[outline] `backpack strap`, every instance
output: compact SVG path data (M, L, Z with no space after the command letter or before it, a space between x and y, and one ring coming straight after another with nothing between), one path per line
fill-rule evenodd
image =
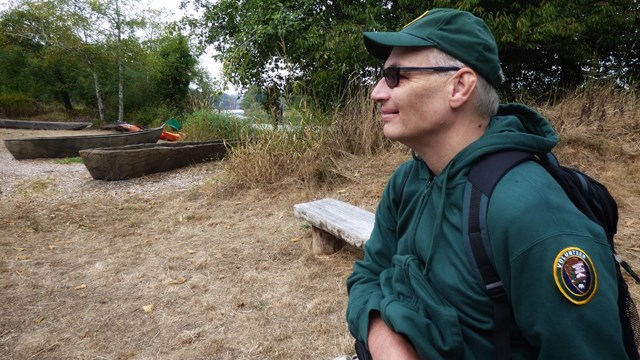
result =
M472 264L475 264L477 274L481 278L486 290L493 302L494 330L493 328L494 359L510 359L510 323L512 315L510 303L502 283L496 271L486 226L487 222L486 218L489 201L493 190L504 174L521 162L535 158L530 153L515 150L493 153L482 158L472 166L469 174L464 196L463 223L467 228L465 232L465 240L472 256Z
M640 284L640 278L615 252L613 238L617 230L618 214L616 201L604 186L589 176L575 169L560 165L552 153L534 155L523 151L514 150L495 153L484 156L471 167L464 193L463 219L465 246L479 283L484 285L493 303L494 326L493 331L494 359L509 359L511 342L510 335L510 322L513 316L509 299L496 271L487 229L487 214L490 198L496 185L507 172L523 161L533 160L545 168L550 175L558 182L577 209L605 229L613 257L617 262L616 270L618 286L618 304L625 348L630 359L640 360L637 344L640 344L640 317L621 272L620 268L624 269Z

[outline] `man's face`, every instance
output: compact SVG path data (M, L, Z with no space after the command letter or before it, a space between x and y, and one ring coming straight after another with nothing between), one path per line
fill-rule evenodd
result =
M432 139L439 132L446 130L447 117L450 113L447 98L447 81L450 77L440 73L416 71L400 72L400 80L396 87L390 88L384 78L379 81L372 93L371 98L380 104L383 124L384 135L392 140L400 142L412 148ZM394 66L403 67L428 67L436 65L431 61L433 49L425 48L394 48L391 54L385 63L384 67ZM453 72L443 74L453 74Z

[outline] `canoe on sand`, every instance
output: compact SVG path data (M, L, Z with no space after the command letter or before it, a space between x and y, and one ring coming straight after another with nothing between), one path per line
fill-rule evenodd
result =
M37 137L32 137L4 139L4 144L16 160L38 158L55 158L74 157L79 156L79 150L95 148L121 146L144 143L154 143L158 141L163 128L161 127L133 132L71 136Z
M90 149L80 151L80 155L87 169L94 179L111 180L120 180L138 177L149 174L167 171L199 163L221 159L226 155L228 150L236 142L221 140L198 142L164 142L152 144L142 144L117 147Z

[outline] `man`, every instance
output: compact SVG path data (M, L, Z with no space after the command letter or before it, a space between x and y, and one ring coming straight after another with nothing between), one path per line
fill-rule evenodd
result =
M484 22L470 13L449 9L432 9L397 32L365 32L364 42L368 52L384 61L384 78L378 82L370 97L380 105L385 136L411 147L415 155L395 171L385 189L376 212L375 226L365 249L364 259L356 263L347 283L349 298L347 317L349 328L360 346L364 346L375 359L490 359L493 354L492 332L493 328L492 302L474 272L469 251L465 249L462 215L464 189L470 166L482 156L500 150L517 149L540 153L548 152L557 144L557 137L547 120L527 106L516 104L499 106L495 89L503 79L495 40ZM537 358L626 359L618 315L615 267L604 231L578 211L555 180L537 163L527 160L508 172L497 185L488 208L487 223L496 269L503 283L513 310L511 333L511 358ZM588 257L584 264L594 277L586 285L591 296L576 304L554 279L555 265L568 248Z

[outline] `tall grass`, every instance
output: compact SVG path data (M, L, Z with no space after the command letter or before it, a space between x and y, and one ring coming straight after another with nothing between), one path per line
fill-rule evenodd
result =
M640 94L633 90L620 88L613 83L598 83L594 82L586 85L572 96L565 98L554 106L545 105L544 108L554 117L554 124L560 133L579 127L588 127L600 132L617 128L624 131L630 125L636 130L640 124L640 107L637 102Z
M293 112L297 126L281 127L274 131L246 132L245 145L234 150L228 164L228 170L235 184L245 187L256 187L290 181L313 185L332 183L349 177L342 173L341 161L358 157L368 157L401 152L406 153L405 147L394 145L384 137L377 107L369 98L368 89L362 88L351 94L345 105L331 114L330 125L325 119L315 122L313 113L303 109ZM598 174L604 171L602 164L615 160L635 161L640 153L640 109L638 92L630 90L622 90L611 84L589 84L574 95L554 104L527 104L537 109L550 120L562 140L555 151L563 162ZM594 154L600 160L593 162Z
M218 139L239 140L247 137L250 130L247 124L238 118L212 110L199 109L195 111L184 119L182 131L187 135L186 140L193 141L200 141Z
M252 133L251 140L234 150L227 168L237 185L248 187L279 183L283 181L294 181L304 184L318 185L339 182L347 177L341 171L338 163L342 157L350 155L366 156L374 154L388 147L390 143L384 139L374 105L369 99L366 89L361 89L351 96L345 106L337 110L331 115L329 125L324 114L316 115L303 108L285 114L285 123L294 122L289 126L281 126L271 131L261 131Z
M638 102L640 95L637 91L622 89L611 83L590 83L572 96L566 98L554 105L541 105L540 110L549 119L560 136L559 151L574 152L578 149L584 149L590 155L599 155L606 158L623 158L631 159L640 152L640 106ZM576 159L577 162L585 162L585 159Z
M380 115L375 104L370 98L368 88L358 87L353 93L349 95L345 106L337 110L332 121L332 133L335 149L349 154L369 156L388 148L392 144L384 136L382 130L382 123L380 120Z
M333 151L329 145L329 135L327 130L319 127L303 125L291 130L264 130L255 132L244 144L233 149L227 168L235 184L244 187L259 187L263 185L280 183L284 181L318 184L326 182L332 179L331 169Z

